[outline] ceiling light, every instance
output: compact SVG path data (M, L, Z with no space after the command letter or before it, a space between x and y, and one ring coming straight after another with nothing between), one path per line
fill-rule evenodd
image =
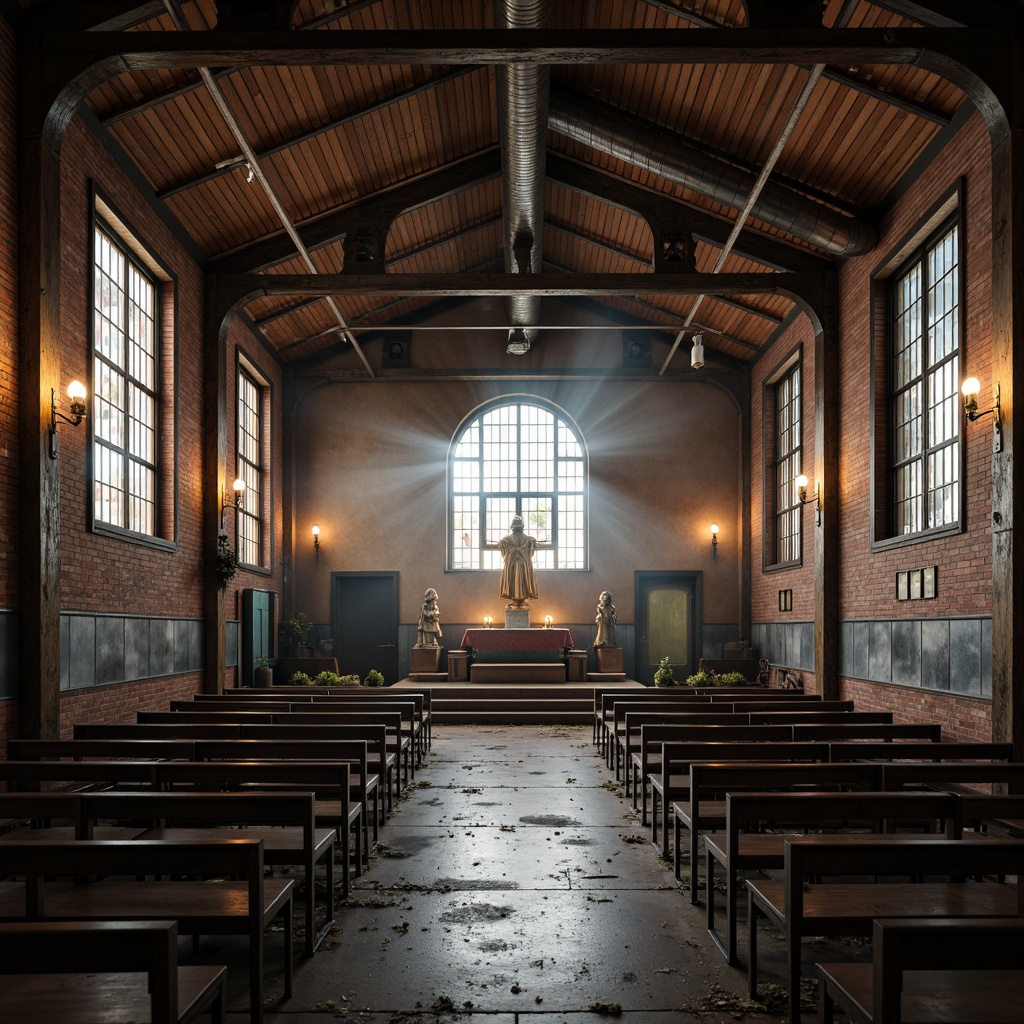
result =
M522 356L529 352L531 346L529 338L524 328L513 328L509 330L507 348L507 354L518 356Z
M691 368L698 369L704 366L704 347L702 341L702 334L698 333L693 335L692 339L691 360Z

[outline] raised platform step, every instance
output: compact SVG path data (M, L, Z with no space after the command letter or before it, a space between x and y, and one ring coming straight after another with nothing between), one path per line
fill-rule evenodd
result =
M475 683L490 683L505 684L518 682L557 683L564 682L566 678L566 666L560 662L502 663L494 662L476 662L470 668L470 682Z
M534 698L493 700L486 696L467 696L455 698L439 698L431 696L431 712L432 716L451 710L470 711L477 710L491 712L537 711L552 712L581 712L593 714L593 700L586 698L556 700L550 699L539 701Z
M592 708L586 712L574 711L544 711L536 710L506 711L466 711L452 710L436 712L432 711L432 722L437 725L478 724L514 724L518 725L533 724L562 725L590 725L593 720Z

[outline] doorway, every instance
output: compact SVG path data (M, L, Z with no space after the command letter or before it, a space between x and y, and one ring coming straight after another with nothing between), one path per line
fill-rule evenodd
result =
M635 581L635 629L636 633L634 679L646 685L653 685L654 673L663 657L667 656L672 664L677 682L681 682L696 671L701 642L702 604L702 572L669 571L657 572L636 572Z
M342 674L357 673L363 680L369 670L375 668L381 672L389 685L398 680L398 573L384 572L333 572L331 584L331 621L339 670Z

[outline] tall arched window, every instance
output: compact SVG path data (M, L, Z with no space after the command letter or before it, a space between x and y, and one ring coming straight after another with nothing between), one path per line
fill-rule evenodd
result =
M508 533L513 515L522 514L526 532L539 541L535 564L538 569L587 569L586 458L584 445L571 421L559 409L533 397L512 400L504 399L479 411L462 425L451 446L449 464L449 526L450 548L449 568L456 570L499 569L502 563L497 543Z

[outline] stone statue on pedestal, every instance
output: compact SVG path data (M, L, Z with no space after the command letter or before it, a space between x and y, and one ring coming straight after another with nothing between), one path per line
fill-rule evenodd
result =
M615 608L613 604L610 592L604 591L600 594L595 621L597 625L597 635L593 644L593 648L613 648L617 646L615 631L617 619Z
M438 596L436 590L430 588L425 592L417 629L417 648L439 647L438 641L443 638L439 620Z
M507 607L517 609L528 608L527 599L538 599L537 583L532 559L536 551L537 543L535 538L524 533L524 523L522 517L518 514L513 517L511 524L511 532L498 543L504 562L500 583L500 596L510 602Z

